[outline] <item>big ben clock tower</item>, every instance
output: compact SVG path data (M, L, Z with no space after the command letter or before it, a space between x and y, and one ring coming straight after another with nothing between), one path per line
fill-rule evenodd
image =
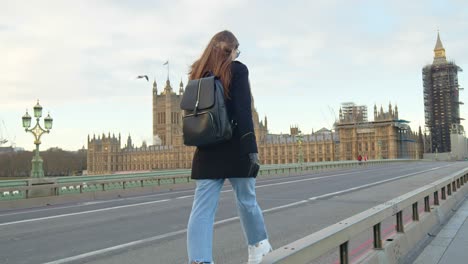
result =
M423 78L424 96L425 118L425 123L430 135L429 148L426 149L432 153L450 152L452 150L451 131L454 127L459 127L462 119L460 116L460 105L464 103L459 101L459 91L461 90L458 83L458 73L462 69L451 61L447 61L445 51L438 32L436 44L434 50L434 59L432 65L427 65L422 69Z

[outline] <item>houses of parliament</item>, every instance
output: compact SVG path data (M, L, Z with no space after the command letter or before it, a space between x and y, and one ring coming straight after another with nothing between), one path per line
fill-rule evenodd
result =
M340 109L339 119L335 123L333 130L323 128L309 134L303 134L297 126L291 126L289 134L269 134L267 117L260 120L252 99L252 113L261 164L281 164L303 162L314 162L348 160L356 160L358 155L366 156L371 159L420 158L423 152L421 131L414 133L407 124L408 122L399 118L398 108L391 105L386 108L374 106L374 121L368 121L366 106L360 106L353 103L343 103ZM88 136L88 153L87 158L88 174L108 174L135 171L144 171L185 168L191 168L192 159L195 148L183 145L182 132L182 111L179 106L184 92L184 86L181 80L178 93L174 91L168 78L164 88L160 93L155 80L152 87L153 139L153 144L149 145L145 142L140 146L135 146L130 135L124 143L120 135L109 135Z

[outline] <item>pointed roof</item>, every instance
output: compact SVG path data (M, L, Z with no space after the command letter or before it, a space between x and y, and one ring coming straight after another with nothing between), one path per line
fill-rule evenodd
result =
M444 49L444 48L440 39L440 35L438 31L437 38L437 40L436 45L434 49L435 50L439 50Z
M447 63L445 52L445 50L440 39L440 35L438 31L437 38L437 40L436 45L434 49L434 59L433 64L442 64Z
M182 79L181 77L179 92L179 94L182 94L184 92Z
M166 85L162 94L164 95L168 95L172 94L172 87L170 83L170 81L168 78L166 81Z

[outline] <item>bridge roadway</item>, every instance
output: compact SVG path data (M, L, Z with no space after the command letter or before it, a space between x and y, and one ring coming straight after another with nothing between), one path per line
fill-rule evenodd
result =
M186 226L193 198L193 189L178 189L171 191L163 191L153 194L134 197L23 210L0 211L0 264L56 263L91 263L95 264L114 263L186 263ZM343 169L305 175L261 178L257 182L257 194L259 203L264 211L265 219L273 247L279 247L367 209L441 178L446 175L466 167L467 162L410 162ZM216 218L214 253L215 263L241 263L246 261L246 247L237 214L231 187L227 184L223 189ZM371 246L366 233L363 237L351 242L350 250L352 259L357 259L366 253ZM337 257L331 254L322 263L334 263ZM390 220L387 227L381 229L392 229ZM404 218L408 218L409 212L404 212Z

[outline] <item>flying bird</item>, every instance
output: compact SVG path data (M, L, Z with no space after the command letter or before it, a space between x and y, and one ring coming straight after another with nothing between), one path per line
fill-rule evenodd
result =
M147 75L140 75L136 77L138 78L137 79L145 78L147 81L148 83L149 79Z

